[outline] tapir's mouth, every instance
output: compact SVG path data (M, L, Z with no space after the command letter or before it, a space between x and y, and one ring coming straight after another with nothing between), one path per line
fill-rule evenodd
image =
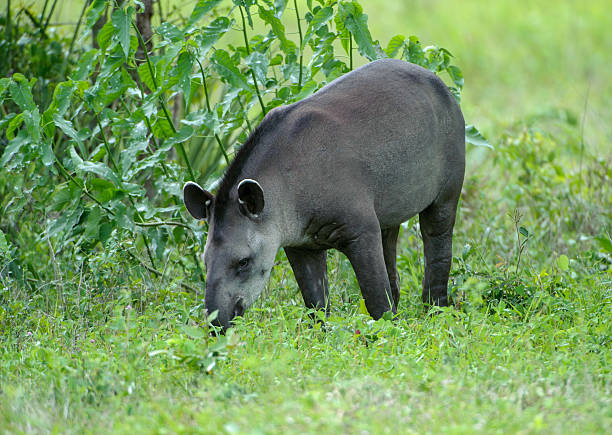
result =
M245 313L245 308L244 303L242 298L237 298L232 311L232 315L231 317L233 318L237 316L241 316Z

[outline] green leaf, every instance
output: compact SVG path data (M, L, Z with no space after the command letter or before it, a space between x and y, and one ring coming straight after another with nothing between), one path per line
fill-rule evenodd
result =
M598 236L600 237L595 237L595 238L598 242L601 248L608 252L612 254L612 242L609 237L603 236Z
M99 240L99 224L102 216L101 209L97 206L95 206L90 209L85 222L85 226L84 237L88 240Z
M0 104L2 104L4 100L4 96L7 90L10 83L11 83L11 79L5 77L0 79Z
M93 0L86 13L86 28L91 28L100 17L106 6L106 0Z
M477 128L473 125L465 125L465 138L466 142L476 146L481 146L489 148L494 150L494 148L484 137Z
M109 47L112 39L116 31L113 22L107 21L103 27L99 31L97 36L97 40L101 50L105 50Z
M193 62L192 55L188 52L182 52L179 57L177 63L177 67L176 69L179 81L179 87L184 95L185 103L187 108L189 107L191 92L191 77Z
M253 52L245 58L245 62L254 72L257 79L260 83L265 84L267 75L267 71L269 66L269 61L268 57L264 54L259 52Z
M56 187L50 197L46 199L48 210L53 211L60 211L67 207L71 204L79 200L82 194L81 188L70 182L56 185Z
M11 140L15 138L15 131L20 128L24 121L24 113L19 113L11 119L11 120L8 124L6 131L6 135L7 139Z
M396 56L397 53L404 44L405 42L405 37L402 35L396 35L390 40L388 45L385 51L388 57L392 58Z
M135 212L135 209L126 207L122 202L117 201L113 203L114 219L118 226L132 232L135 230L135 226L133 216Z
M8 114L4 117L0 119L0 132L7 128L10 123L11 122L12 122L15 117L19 116L23 117L21 113L18 114L13 112Z
M164 139L170 138L174 135L174 131L170 122L164 114L160 114L157 118L155 122L152 127L153 133L157 138Z
M32 82L31 85L24 76L18 73L13 75L14 80L9 83L9 90L13 101L17 104L22 111L36 109L36 108L31 91Z
M454 83L459 89L463 88L464 82L463 74L461 70L457 67L453 65L451 65L446 68L446 70L450 76Z
M171 137L166 140L165 145L171 145L173 146L179 143L183 143L192 137L194 133L193 127L189 125L185 125Z
M26 133L21 130L18 135L8 143L0 160L0 167L4 167L13 157L17 153L20 151L21 147L30 143L30 140Z
M520 228L519 226L519 233L525 237L529 237L529 233L527 229L525 227L521 226Z
M124 55L126 59L129 57L130 45L131 12L133 8L128 6L127 11L121 8L115 9L112 14L112 26L116 29L117 33L118 40L123 50Z
M75 81L81 81L86 79L95 67L97 63L96 55L97 50L90 50L79 57L79 60L77 66L73 71L70 76L71 79Z
M216 72L227 82L232 86L244 89L245 90L251 90L251 88L244 78L244 76L234 64L229 55L225 50L217 49L210 60Z
M264 8L261 6L259 6L259 15L262 20L271 26L273 34L278 38L280 42L281 50L288 55L293 55L294 57L297 47L293 41L288 40L285 33L285 28L279 18L275 16L273 12Z
M360 314L369 315L369 313L365 304L365 301L362 297L360 300L359 307L358 311Z
M236 6L240 6L244 8L246 12L247 16L247 20L251 29L253 29L253 25L252 16L250 11L250 7L255 5L257 1L258 0L233 0L233 2Z
M334 16L334 11L331 6L327 6L318 10L310 22L305 35L301 47L302 51L311 39L314 34Z
M557 260L557 264L559 268L563 271L567 271L569 268L569 258L565 255L561 255Z
M226 33L232 28L234 21L226 17L219 17L202 30L202 34L198 35L197 39L199 47L198 48L198 52L199 56L205 56L213 45Z
M82 143L77 131L74 128L71 122L67 120L57 114L53 116L53 120L54 124L58 127L68 136L75 141L80 144Z
M122 192L111 182L105 179L101 178L91 178L87 180L87 187L90 193L91 193L102 203L108 202L122 194Z
M187 115L186 119L181 120L181 124L182 123L186 125L191 126L197 129L203 126L214 133L219 133L220 129L220 122L216 111L209 112L208 110L199 110L201 111L192 112ZM176 134L181 133L182 129Z
M198 21L215 7L220 4L222 0L199 0L196 4L192 12L186 27L190 27Z
M23 112L24 126L25 124L26 131L30 137L32 143L37 144L40 140L40 115L37 107L33 110L28 110Z
M5 259L6 258L7 258L9 254L10 246L9 242L6 239L4 232L0 229L0 253L2 253ZM1 262L0 264L0 268L2 266Z
M317 89L318 85L316 81L312 80L310 80L304 84L298 94L296 94L293 98L294 101L298 101L314 93Z
M371 61L384 57L384 53L380 54L376 49L367 25L367 15L363 14L361 6L356 2L340 2L338 8L338 14L341 18L345 26L350 32L357 44L359 53Z
M122 184L116 175L109 167L102 163L96 163L89 161L83 161L77 153L74 147L70 147L70 155L72 159L74 165L76 169L83 172L92 173L114 182L117 185Z
M105 222L100 225L99 232L99 239L102 244L105 244L106 242L109 238L111 234L114 227L113 223L109 222Z
M179 328L182 332L188 336L193 339L197 339L205 337L205 333L202 329L185 325L179 324Z
M138 71L139 77L144 84L152 91L156 91L155 81L148 63L145 62L138 66Z
M165 39L172 42L178 42L184 40L185 36L184 32L170 22L165 22L155 30L160 35Z

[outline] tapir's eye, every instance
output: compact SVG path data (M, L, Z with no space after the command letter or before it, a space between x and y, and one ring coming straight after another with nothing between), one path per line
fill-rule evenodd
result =
M249 262L249 258L242 258L238 263L238 267L241 269L245 269L248 266Z

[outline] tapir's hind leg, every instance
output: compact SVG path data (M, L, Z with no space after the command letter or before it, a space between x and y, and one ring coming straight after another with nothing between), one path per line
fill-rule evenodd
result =
M424 245L425 261L425 273L423 281L422 297L424 303L444 306L448 306L447 288L452 259L452 238L460 186L459 189L442 196L427 208L419 214L419 222Z
M329 310L328 301L329 297L326 261L326 250L313 250L298 248L285 247L284 249L292 268L303 297L305 304L308 308L325 309L327 314Z
M397 242L400 226L389 228L382 230L382 239L384 260L394 301L395 307L397 309L399 302L400 294L399 277L396 264L396 254Z

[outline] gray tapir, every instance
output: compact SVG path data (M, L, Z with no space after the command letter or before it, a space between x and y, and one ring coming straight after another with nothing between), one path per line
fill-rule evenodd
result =
M215 196L191 181L184 186L184 204L194 218L208 220L209 230L204 253L207 275L205 305L209 313L218 310L218 324L227 329L235 316L242 315L261 293L272 269L278 249L283 247L293 270L306 306L328 310L328 284L326 270L326 250L333 247L344 253L351 262L369 313L375 320L388 311L396 312L400 295L396 259L396 246L400 224L418 213L424 245L425 265L422 294L424 303L448 305L447 288L452 256L452 233L465 169L465 125L459 106L447 87L436 75L418 66L399 60L384 59L369 63L335 80L304 100L271 110L239 150L226 171Z

